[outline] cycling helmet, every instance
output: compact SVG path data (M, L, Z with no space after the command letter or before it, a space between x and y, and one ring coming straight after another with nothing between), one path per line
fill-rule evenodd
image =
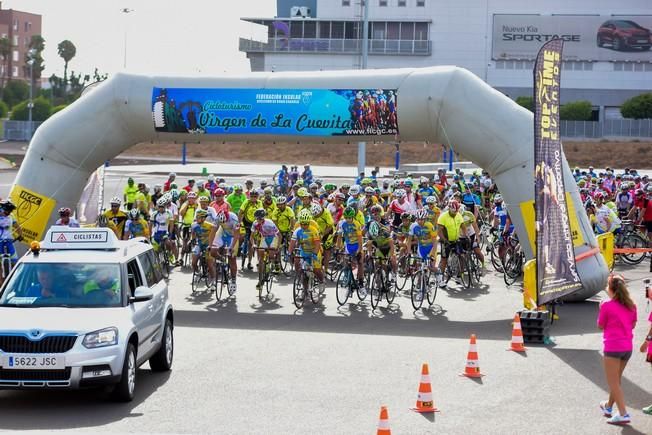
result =
M645 189L646 192L648 193L652 193L652 185L647 185Z
M173 196L170 192L166 192L161 198L164 199L166 205L172 202L173 198Z
M343 216L346 218L351 218L356 216L356 210L352 207L348 206L350 207L346 207L343 212Z
M266 194L272 194L273 192L273 191L272 187L268 186L266 187L265 187L263 191L265 195Z
M245 184L252 184L254 183L252 179L246 179Z
M220 188L216 188L213 193L214 196L224 196L225 194L225 193L224 189Z
M429 179L427 177L423 176L420 177L420 181L421 185L423 183L428 183L429 181Z
M313 216L317 216L321 214L323 210L321 206L319 204L315 203L313 203L310 208L310 210Z
M269 183L265 180L261 180L260 183L261 188L265 188L268 184Z
M250 198L253 194L253 196L260 196L261 192L259 189L254 189L249 192Z
M210 202L210 198L207 196L203 195L199 197L199 201L200 203L205 202Z
M162 185L158 184L157 183L154 187L154 191L156 192L160 192L162 189Z
M348 183L344 183L341 185L341 189L350 189L350 185Z
M322 184L323 186L323 180L319 178L317 178L316 180L315 178L315 183L321 186Z
M196 193L191 191L191 192L187 193L188 199L195 199L197 198L197 194Z
M140 214L140 211L137 209L131 209L129 212L129 217L133 220L139 219L138 218Z
M173 190L178 189L178 185L175 183L171 183L170 186L170 190Z
M368 185L365 189L365 194L373 194L375 193L375 189L373 187L369 186Z
M200 209L196 211L195 218L205 218L208 216L208 212L206 210Z
M349 188L349 193L352 195L356 195L360 193L361 189L362 188L358 185L354 185Z
M216 221L220 223L222 223L226 222L227 218L226 213L225 215L224 211L220 211L216 214L215 219Z
M265 218L266 216L266 212L265 210L261 208L262 209L257 209L254 213L254 218L259 219Z
M594 199L597 200L599 199L602 200L604 199L604 195L603 192L599 191L594 194Z
M117 204L119 207L122 203L121 199L117 197L113 197L112 199L111 197L110 204L112 205Z
M235 191L239 191L237 190L241 191L243 190L243 186L240 184L234 184L233 188L234 190Z
M385 178L382 182L383 186L385 187L389 187L390 183L390 180L386 179Z
M215 181L215 176L213 175L209 175L207 178L209 182L211 182Z
M424 209L419 209L416 214L416 218L419 219L427 219L429 215L429 214L428 210Z
M156 204L157 204L158 207L165 207L167 203L166 199L163 197L162 197L158 199Z
M320 186L316 183L314 182L309 185L309 189L318 189L319 187Z
M383 207L377 203L370 208L370 213L373 214L378 213L382 215L383 211Z
M335 194L335 198L338 199L342 199L343 201L346 197L343 193L339 192Z
M8 214L12 212L12 211L16 209L16 207L12 202L11 200L7 199L0 201L0 208L1 208Z
M309 196L308 190L307 189L302 187L297 192L297 196L301 198L308 196Z
M305 208L299 212L298 219L301 224L305 224L309 223L312 219L312 214L310 210Z
M456 200L451 200L448 205L449 210L454 211L459 211L460 207L460 203Z
M71 214L71 209L67 207L63 207L58 210L59 215L63 217L64 216L70 216Z
M175 190L171 191L171 199L174 203L175 202L179 199L179 191Z
M276 201L276 203L277 205L286 204L287 200L288 199L284 196L279 196Z
M434 196L428 196L426 199L426 204L436 204L437 200L438 199Z
M379 233L380 230L379 225L376 221L373 221L369 223L368 233L371 238L375 238L378 237Z
M412 187L413 185L413 181L410 179L406 179L403 184L407 187Z
M334 195L336 194L332 193L328 195L326 199L327 199L328 202L332 202L335 201L336 196Z
M176 173L174 172L170 172L169 175L169 177L176 177Z
M188 192L184 189L182 189L178 191L179 196L182 197L186 197L188 196Z
M406 191L403 189L397 189L394 193L397 198L402 198L406 196Z
M304 180L302 179L298 179L295 184L299 186L303 186L304 184Z
M372 184L372 179L367 177L368 178L364 178L361 182L361 185L365 186L368 185Z
M402 220L411 218L412 215L408 212L404 212L400 214L402 215L400 216Z
M327 183L324 185L324 189L328 191L329 190L334 190L336 189L336 185L331 183Z
M501 194L496 194L494 197L494 203L501 203L503 202L503 198Z

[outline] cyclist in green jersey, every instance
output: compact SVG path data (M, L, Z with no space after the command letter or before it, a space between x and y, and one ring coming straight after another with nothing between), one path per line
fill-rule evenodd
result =
M233 212L237 214L239 213L241 206L248 197L243 193L243 188L241 184L237 184L233 186L233 192L227 196L226 200L229 204Z

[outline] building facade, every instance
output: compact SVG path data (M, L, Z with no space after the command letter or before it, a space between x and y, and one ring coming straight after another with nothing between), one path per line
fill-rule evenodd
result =
M6 79L12 79L29 80L29 71L25 68L27 53L29 49L29 45L32 35L42 35L41 21L41 15L18 11L12 9L2 10L0 1L0 38L8 38L12 46L11 53L7 59L0 58L0 75Z
M532 95L532 69L538 48L547 40L556 35L565 40L562 86L562 102L585 100L592 102L596 119L619 118L619 107L627 98L652 90L652 36L652 3L648 0L626 0L619 2L604 0L550 0L544 3L513 0L367 0L369 4L368 69L456 65L470 70L489 84L513 98ZM264 42L241 38L239 48L249 57L252 71L299 71L341 69L359 69L362 64L363 0L320 0L309 2L299 0L289 1L294 6L309 6L313 13L308 17L287 17L288 1L278 0L278 16L273 18L242 18L246 21L266 26L268 38Z

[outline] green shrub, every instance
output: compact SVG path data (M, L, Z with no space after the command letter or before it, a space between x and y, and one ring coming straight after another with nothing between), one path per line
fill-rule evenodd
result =
M560 120L583 121L587 121L591 119L592 113L592 106L591 102L587 101L576 101L567 103L561 106L560 111Z
M3 94L2 99L7 105L10 108L24 100L28 99L29 95L29 85L27 82L20 80L9 80L3 90Z
M652 93L645 93L634 97L624 102L621 108L621 113L624 118L643 119L647 119L652 118Z
M49 101L45 98L39 97L34 100L34 106L32 110L32 117L33 121L45 121L50 115L52 107ZM11 120L27 121L29 116L28 101L24 101L14 106L12 111Z
M8 112L8 108L7 104L3 101L0 101L0 118L4 119L5 118L7 117Z
M50 116L51 116L60 111L66 108L68 106L65 104L62 104L52 107L50 114Z
M532 112L534 112L534 101L533 97L532 97L521 96L516 98L515 102L521 106L531 111Z

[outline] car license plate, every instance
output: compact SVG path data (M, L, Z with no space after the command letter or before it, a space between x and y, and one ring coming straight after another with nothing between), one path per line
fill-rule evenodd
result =
M31 369L38 370L61 370L65 369L65 357L59 355L39 354L14 354L10 355L5 355L2 360L2 367L5 369L18 369L27 370Z
M641 39L636 41L639 43L645 43L649 42L649 41L645 39Z

